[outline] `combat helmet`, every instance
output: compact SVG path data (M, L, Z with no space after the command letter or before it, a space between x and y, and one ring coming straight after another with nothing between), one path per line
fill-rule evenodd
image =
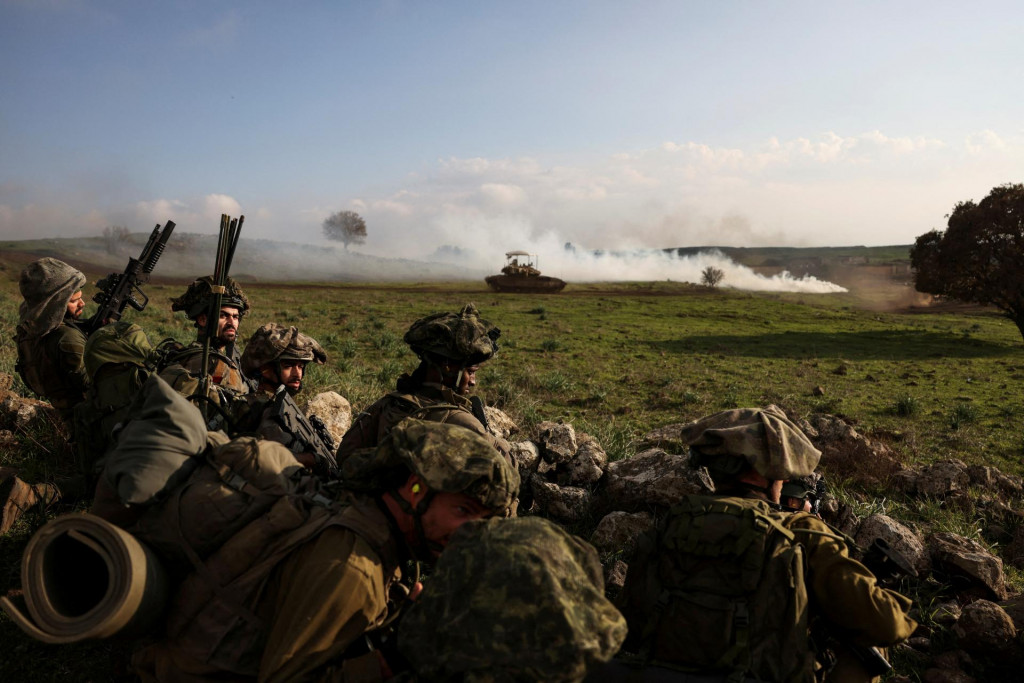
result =
M612 659L626 636L626 620L605 596L603 574L597 552L592 546L539 516L466 522L453 535L419 598L404 613L397 640L401 652L421 680L582 682L589 670Z
M811 475L821 456L821 452L815 448L806 435L777 406L771 405L763 409L738 409L721 412L684 425L681 430L681 440L689 445L692 465L707 467L713 479L718 475L735 476L748 465L768 480L786 480Z
M393 490L406 481L410 473L418 475L428 487L427 495L414 508L400 496L394 496L404 511L413 516L421 544L430 550L440 550L441 546L427 540L423 534L421 519L436 492L464 493L489 510L503 515L517 498L520 481L519 474L484 437L467 428L452 424L406 418L397 424L375 449L363 449L354 453L341 464L340 479L344 487L367 492L380 493Z
M266 323L256 330L250 338L241 357L241 367L246 376L256 376L263 365L271 363L279 363L286 360L325 363L327 359L327 354L318 342L310 336L299 332L295 326L286 327L276 323Z
M64 262L54 258L45 257L28 265L20 275L19 288L23 298L19 311L19 325L29 337L41 336L55 329L64 318L69 300L87 281L83 273Z
M415 321L404 336L404 340L422 360L432 360L445 359L457 362L464 366L476 365L492 358L498 348L497 340L500 335L500 330L488 321L481 318L474 304L468 303L457 313L436 313Z
M213 276L208 275L197 279L191 283L187 289L181 296L171 299L173 312L184 311L189 319L195 320L199 315L206 312L214 295L212 291L213 281ZM238 308L240 318L249 310L249 301L239 284L232 278L228 277L225 286L226 291L222 296L222 306Z

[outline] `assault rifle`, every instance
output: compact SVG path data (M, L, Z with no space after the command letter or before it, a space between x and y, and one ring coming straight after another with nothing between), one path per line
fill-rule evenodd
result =
M138 259L130 257L128 264L122 273L112 273L100 280L98 284L100 291L95 294L93 300L100 306L95 314L79 326L89 335L104 325L120 319L126 306L130 306L137 311L142 311L148 303L148 296L141 290L141 285L149 281L149 276L155 267L175 227L175 222L168 220L162 229L158 223L154 228Z
M200 339L203 345L199 391L199 396L208 397L210 384L209 363L212 342L217 337L223 296L226 292L226 285L230 266L244 220L244 216L232 220L227 214L222 214L212 287L213 296L206 314L206 324L202 330ZM199 404L205 422L208 418L209 406L205 400Z
M313 453L315 460L314 466L317 472L325 474L333 472L338 468L334 453L334 443L323 422L318 417L307 418L282 383L276 391L274 398L265 414L280 425L283 430L294 437L296 441L292 449L293 451Z

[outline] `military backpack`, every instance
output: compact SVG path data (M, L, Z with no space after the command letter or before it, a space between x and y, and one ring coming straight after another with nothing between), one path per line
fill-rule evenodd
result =
M733 498L690 496L673 508L655 531L641 538L619 601L630 625L630 648L638 650L645 662L692 672L719 673L737 681L749 678L777 683L802 683L814 681L814 658L808 634L808 593L804 578L805 562L802 546L766 503Z

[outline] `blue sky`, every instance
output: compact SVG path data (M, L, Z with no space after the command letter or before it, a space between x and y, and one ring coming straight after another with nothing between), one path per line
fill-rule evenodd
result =
M936 227L957 201L982 198L994 185L1024 181L1024 101L1020 84L1024 63L1024 6L1011 2L459 2L313 2L0 0L0 237L91 235L115 223L138 231L172 218L183 231L215 233L221 212L246 214L246 235L319 244L323 218L340 209L358 210L368 223L367 253L420 257L447 243L493 257L508 248L550 249L569 241L588 248L662 247L696 245L829 245L906 243Z

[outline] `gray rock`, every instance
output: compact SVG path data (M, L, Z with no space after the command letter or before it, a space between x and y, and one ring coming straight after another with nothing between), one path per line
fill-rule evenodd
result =
M600 552L624 552L627 557L633 554L639 536L653 527L653 518L648 512L629 513L620 511L614 511L605 516L598 524L590 539L591 544L595 546Z
M949 601L937 604L934 609L933 620L937 623L945 625L950 625L956 622L960 617L962 613L960 605L954 601Z
M920 652L928 652L931 646L931 642L930 638L920 636L918 637L911 637L906 642L908 646Z
M487 427L489 432L493 435L507 440L510 436L519 432L519 427L506 413L499 409L491 406L484 406L484 412L487 419Z
M510 444L510 454L519 471L525 473L536 470L537 466L540 461L540 454L537 445L530 441L523 441ZM524 475L523 480L527 479Z
M587 518L590 512L591 494L585 489L568 486L562 486L544 481L539 475L534 474L530 480L535 506L552 518L563 523L574 522Z
M861 481L880 481L886 479L900 468L898 461L892 451L884 444L868 439L856 431L851 425L841 418L825 414L814 414L806 423L805 432L814 444L822 453L820 465L829 477L838 479L846 477Z
M952 628L961 647L973 654L992 655L1003 653L1013 645L1017 632L1012 619L1003 609L994 603L986 600L978 600L964 607L961 617Z
M323 421L336 446L340 443L341 439L351 426L352 418L352 409L348 399L333 391L328 391L317 394L308 401L305 410L307 417L317 416Z
M852 506L845 503L840 503L831 523L834 527L843 533L851 537L856 537L863 519L856 515Z
M1005 600L1007 596L1002 560L990 553L977 542L952 533L940 532L929 536L928 545L934 570L943 572L955 580L966 581L970 586L979 588L998 600Z
M922 679L923 683L978 683L976 679L960 669L934 668L930 668L925 671Z
M967 467L967 472L970 484L990 491L997 492L1007 497L1020 497L1024 488L1024 482L1021 477L1005 474L995 467L976 465Z
M572 459L578 449L575 431L571 424L549 422L545 421L538 425L539 434L537 440L540 450L541 457L550 464L558 464L567 462Z
M913 493L937 497L942 497L956 492L965 491L970 483L966 464L956 459L951 459L930 465L922 469L916 480Z
M23 397L13 394L8 394L0 403L0 427L15 431L24 430L28 431L43 430L52 430L54 425L63 423L55 408L47 402L35 399Z
M608 566L604 568L605 590L606 594L613 597L618 595L621 591L624 585L628 571L628 564L620 560L616 560Z
M567 470L570 483L577 485L593 484L602 478L608 460L607 455L596 439L587 435L580 435L578 450L575 455L567 464Z
M681 434L682 429L687 423L675 423L655 429L649 432L642 437L640 441L640 448L648 449L653 448L659 448L676 453L685 453L690 445L683 441Z
M882 539L895 551L903 555L919 574L926 572L930 566L930 559L924 545L915 532L886 515L878 514L873 514L864 519L857 530L855 537L857 544L863 548L868 548L877 539Z
M633 511L650 509L651 505L671 506L690 494L706 494L714 491L714 487L705 470L691 468L686 457L669 454L659 449L652 449L638 454L630 458L611 463L607 467L601 497L601 509Z

